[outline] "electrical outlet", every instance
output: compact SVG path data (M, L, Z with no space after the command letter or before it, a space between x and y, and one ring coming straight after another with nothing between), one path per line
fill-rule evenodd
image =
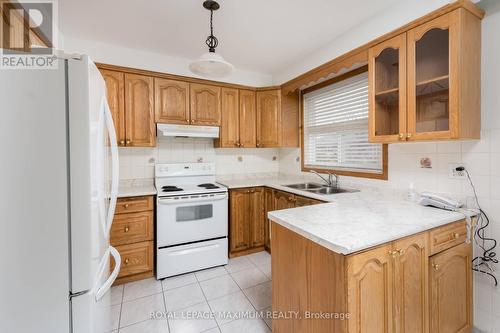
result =
M461 163L449 163L449 168L448 166L449 174L449 178L454 179L464 179L466 178L466 174L465 171L456 171L456 168L459 167L466 167L465 164Z

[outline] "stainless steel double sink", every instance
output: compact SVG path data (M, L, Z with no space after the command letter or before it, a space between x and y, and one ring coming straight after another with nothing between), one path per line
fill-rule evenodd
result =
M360 190L342 188L334 186L329 186L311 182L305 182L307 183L302 183L287 185L283 186L299 190L303 190L311 193L327 195L340 193L353 192L357 192Z

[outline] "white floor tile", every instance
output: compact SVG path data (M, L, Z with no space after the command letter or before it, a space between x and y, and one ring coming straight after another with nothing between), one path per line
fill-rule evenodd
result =
M172 311L185 308L205 301L205 298L199 284L193 284L166 291L164 293L166 307L167 311Z
M256 267L252 267L252 268L234 273L231 274L233 278L241 289L247 288L269 281L268 277Z
M271 268L271 264L269 263L270 264L261 265L256 267L261 271L270 279L272 278Z
M248 259L257 266L261 266L266 264L270 264L271 260L271 256L268 252L264 251L260 252L259 252L248 255Z
M247 269L253 267L253 266L252 262L245 256L241 256L243 257L232 258L234 259L229 259L229 263L225 267L225 268L229 273L233 273Z
M243 291L247 296L252 304L257 310L261 310L270 306L271 306L272 299L271 286L271 282L267 282L244 290Z
M217 322L221 325L230 321L241 318L242 313L249 312L255 312L255 310L244 294L240 290L238 292L215 299L208 302Z
M264 321L260 319L240 319L220 326L222 333L235 333L233 332L242 333L270 333L271 331Z
M214 319L210 318L210 309L207 302L203 302L194 306L178 311L177 310L175 314L176 318L169 320L170 328L172 333L198 333L206 331L213 328L217 328L217 324ZM197 316L199 318L192 318Z
M164 291L169 290L180 287L195 283L197 283L197 280L194 274L195 273L187 273L189 274L185 274L169 278L162 280L163 289Z
M218 327L211 329L201 332L204 333L220 333L220 331Z
M204 293L208 300L209 300L224 296L237 291L241 289L238 286L228 274L223 276L217 277L212 279L200 282L201 287Z
M161 311L165 311L163 296L161 293L141 298L128 302L122 303L122 308L120 324L121 327L128 326L135 323L149 319L150 319L151 312Z
M120 328L120 333L169 333L168 324L166 319L150 319L145 321L134 324L130 326Z
M202 281L206 280L220 276L226 275L228 274L224 267L220 266L218 267L211 268L196 272L195 271L195 275L198 281Z
M162 287L161 282L153 278L146 279L137 281L126 284L124 290L123 301L125 302L139 298L143 297L148 296L162 292Z
M110 303L111 301L110 305L114 305L121 304L122 302L123 295L124 285L118 285L120 286L115 286L110 289L110 296L111 294Z

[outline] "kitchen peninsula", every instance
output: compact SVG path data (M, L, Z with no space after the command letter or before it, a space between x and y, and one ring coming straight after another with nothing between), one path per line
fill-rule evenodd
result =
M271 234L273 311L299 311L299 318L292 320L273 320L273 332L469 332L472 327L472 273L471 269L472 249L470 242L470 224L463 213L446 211L419 205L394 196L360 192L340 194L330 203L271 212L267 215L271 221ZM307 314L313 314L315 318L306 318Z

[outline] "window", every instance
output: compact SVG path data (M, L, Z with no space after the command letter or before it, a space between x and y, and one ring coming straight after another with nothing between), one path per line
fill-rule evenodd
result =
M357 70L335 79L335 82L319 88L312 87L306 90L303 97L303 170L330 171L340 174L365 177L387 179L387 170L384 160L387 154L387 148L381 144L372 144L368 142L368 75L366 70L361 71Z

